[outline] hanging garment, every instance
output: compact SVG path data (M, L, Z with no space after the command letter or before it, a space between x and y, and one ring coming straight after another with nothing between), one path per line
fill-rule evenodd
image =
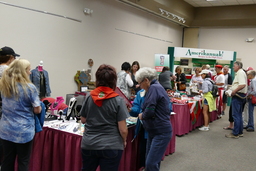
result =
M37 89L40 94L40 97L49 97L51 92L49 81L49 79L48 72L45 70L41 71L41 74L38 70L38 67L37 67L31 71L30 78L31 82L35 85Z

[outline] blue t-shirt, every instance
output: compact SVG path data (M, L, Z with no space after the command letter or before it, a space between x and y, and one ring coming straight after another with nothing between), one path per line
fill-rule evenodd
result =
M35 122L34 118L33 107L35 107L40 106L40 102L38 94L36 87L32 84L28 84L29 88L27 88L27 96L25 93L21 86L22 85L18 85L19 98L14 97L8 98L2 95L2 117L0 121L0 138L6 140L16 143L26 143L32 140L34 136L35 132Z

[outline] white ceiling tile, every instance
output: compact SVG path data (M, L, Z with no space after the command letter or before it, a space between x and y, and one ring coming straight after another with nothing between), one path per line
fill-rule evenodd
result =
M247 2L239 2L239 4L243 5L247 5L254 4L254 2L249 2L251 3Z
M237 2L224 2L226 6L227 5L239 5L239 3Z
M197 3L193 2L192 2L189 4L195 7L199 7L199 5Z
M228 2L233 2L238 4L237 0L223 0L221 1L225 3Z
M198 0L183 0L186 2L190 4L195 7L199 7L200 5L200 7L213 6L222 6L239 5L245 5L256 4L256 0L218 0L214 1Z
M226 5L222 2L220 1L216 2L218 1L214 2L214 1L209 3L214 6L223 6Z

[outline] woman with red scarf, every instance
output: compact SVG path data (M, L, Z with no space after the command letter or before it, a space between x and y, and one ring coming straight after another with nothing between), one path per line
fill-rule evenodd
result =
M83 104L82 108L80 112L81 116L81 122L85 124L85 129L82 140L81 145L82 156L83 164L82 171L95 171L99 165L101 170L102 171L117 171L118 169L123 150L126 145L126 139L128 132L126 124L126 118L129 116L127 108L123 99L116 93L114 91L116 87L117 78L116 71L112 66L103 64L98 69L96 73L96 87L86 98Z

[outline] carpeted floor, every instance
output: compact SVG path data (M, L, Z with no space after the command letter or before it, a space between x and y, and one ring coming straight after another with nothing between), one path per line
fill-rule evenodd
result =
M237 139L226 138L225 135L231 132L230 130L225 130L222 128L229 125L228 118L228 109L227 107L224 117L211 123L210 124L210 131L206 132L202 132L197 129L181 137L176 137L176 152L173 154L165 157L161 164L161 171L256 171L256 136L255 132L248 132L244 129L244 136Z

